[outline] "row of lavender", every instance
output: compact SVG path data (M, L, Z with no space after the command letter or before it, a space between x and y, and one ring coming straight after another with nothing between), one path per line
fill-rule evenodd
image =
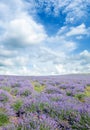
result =
M56 76L36 77L28 77L8 76L0 76L0 130L30 130L89 130L90 128L90 75L68 75L66 76Z

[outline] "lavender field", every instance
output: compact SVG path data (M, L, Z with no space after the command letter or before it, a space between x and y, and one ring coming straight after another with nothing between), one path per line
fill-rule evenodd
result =
M30 76L32 77L6 76L0 76L0 130L90 130L90 75L67 75L63 76L46 76L38 77Z

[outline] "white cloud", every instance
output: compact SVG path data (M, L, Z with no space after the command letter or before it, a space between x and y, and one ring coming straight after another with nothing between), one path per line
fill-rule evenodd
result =
M78 47L77 46L76 42L72 41L73 40L69 40L63 35L58 35L58 32L56 36L49 37L47 42L52 44L52 47L54 43L56 49L58 50L56 51L60 51L58 52L62 51L66 53L74 50Z
M14 40L15 42L16 40L17 44L23 44L21 45L28 44L35 44L43 42L47 36L47 35L44 29L43 25L40 24L36 22L33 19L28 13L26 9L25 10L26 4L21 0L16 2L15 0L11 1L11 0L7 3L7 1L0 1L0 16L1 14L0 18L1 18L0 22L0 26L2 30L0 30L1 35L0 37L0 41L2 42L6 41L4 42L7 44L6 40L7 41L9 41L8 44L11 44L9 45L13 46L12 44L16 45L15 44Z
M89 37L90 35L90 27L85 27L87 26L83 23L77 26L70 26L72 27L65 26L61 27L57 33L57 35L61 37L61 35L64 39L68 39L68 40L72 39L72 41L74 37L75 38L79 40L85 38L85 37Z
M86 50L84 50L84 51L77 55L69 56L68 58L64 58L67 60L64 60L64 61L60 63L58 61L58 64L56 64L56 68L58 72L56 73L61 74L59 73L64 74L68 73L66 74L73 73L89 73L90 71L90 59L89 61L90 57L90 52L89 52Z
M17 55L17 51L15 50L12 51L10 50L5 49L4 46L1 45L0 48L0 57L12 57L16 55Z
M61 73L59 74L64 73L65 73L65 69L63 64L58 64L55 66L58 74Z
M11 39L12 41L12 39L16 39L18 40L20 44L26 44L24 45L29 44L35 44L43 42L47 36L45 33L43 26L38 24L31 18L25 15L22 15L21 18L13 19L12 22L11 20L7 26L5 34L3 37L6 42L7 39L7 41ZM14 43L9 43L12 44Z
M66 36L81 35L88 35L90 30L90 28L87 29L85 25L86 24L82 24L76 27L71 27L69 32L66 33Z
M84 61L85 62L88 64L90 64L90 52L89 52L86 50L84 50L84 51L80 53L80 56Z
M3 60L4 59L0 59L0 65L3 66L13 66L13 63L11 59L7 59Z
M90 53L86 50L85 50L79 54L81 55L79 56L83 56L90 57Z

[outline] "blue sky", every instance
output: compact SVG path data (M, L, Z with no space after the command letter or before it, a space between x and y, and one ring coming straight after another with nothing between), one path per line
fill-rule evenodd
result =
M27 75L54 75L76 73L90 73L90 0L34 0L0 0L0 74Z

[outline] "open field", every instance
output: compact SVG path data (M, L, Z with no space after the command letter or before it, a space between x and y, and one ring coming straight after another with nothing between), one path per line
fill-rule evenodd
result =
M0 130L90 130L90 75L67 75L63 76L41 76L37 77L31 76L32 77L25 76L27 77L11 76L0 76Z

